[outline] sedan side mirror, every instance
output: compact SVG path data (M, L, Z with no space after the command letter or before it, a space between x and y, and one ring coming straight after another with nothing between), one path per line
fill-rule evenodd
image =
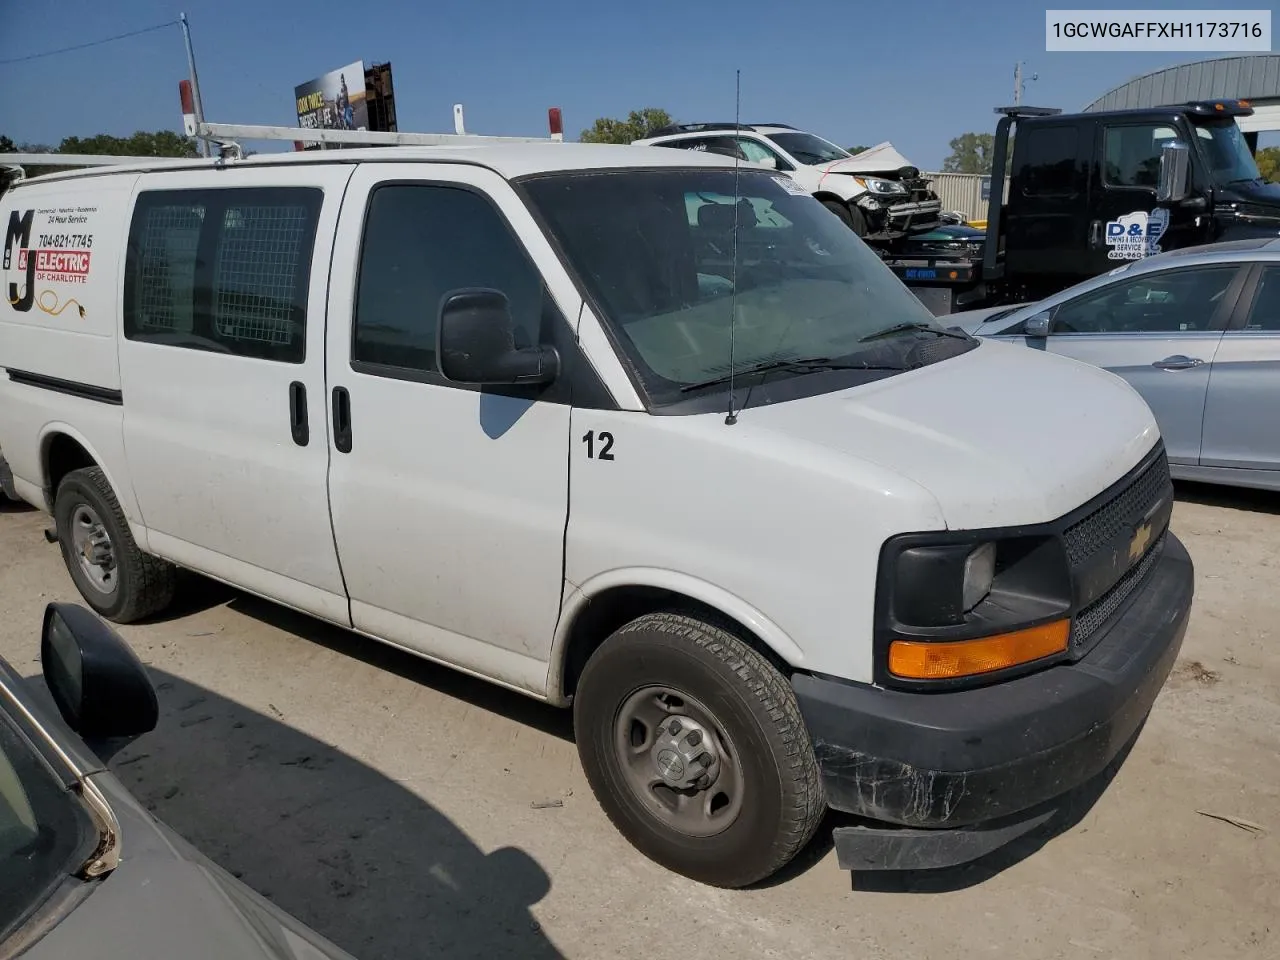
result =
M1046 311L1034 315L1026 320L1024 326L1024 335L1031 338L1042 339L1049 336L1051 324L1051 313Z
M767 168L777 170L778 166L777 159L771 155L763 155L757 162L761 165Z
M1159 173L1156 198L1158 203L1177 203L1186 198L1189 190L1189 165L1190 155L1188 146L1178 140L1164 144L1161 150Z
M132 738L150 732L157 725L159 712L156 693L142 663L129 646L103 621L81 606L69 603L48 603L42 629L41 656L43 674L50 693L63 718L71 729L86 739Z
M507 297L498 290L479 288L450 291L442 300L438 317L436 353L439 372L450 381L474 384L537 385L551 383L559 373L559 357L553 346L542 346L520 349L515 346L515 328Z

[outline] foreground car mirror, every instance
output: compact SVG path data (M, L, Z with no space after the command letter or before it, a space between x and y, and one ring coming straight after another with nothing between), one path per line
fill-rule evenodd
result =
M103 621L83 607L68 603L49 603L46 608L42 632L41 659L44 678L54 701L65 722L83 738L98 740L135 737L153 730L158 722L158 698L143 665L131 648Z
M1024 335L1031 338L1041 339L1049 336L1051 324L1051 315L1048 311L1031 316L1024 324Z
M542 346L520 349L515 346L515 328L507 297L500 291L489 289L454 290L443 298L438 317L437 340L437 364L440 374L450 381L475 384L534 385L551 383L558 375L559 357L553 346Z

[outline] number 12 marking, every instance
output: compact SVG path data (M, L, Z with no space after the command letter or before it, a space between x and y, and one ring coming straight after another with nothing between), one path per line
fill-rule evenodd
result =
M587 455L589 459L598 459L604 461L613 461L615 457L611 451L614 441L613 434L603 431L598 434L600 445L598 456L595 449L595 443L597 436L594 431L589 431L581 438L587 448Z

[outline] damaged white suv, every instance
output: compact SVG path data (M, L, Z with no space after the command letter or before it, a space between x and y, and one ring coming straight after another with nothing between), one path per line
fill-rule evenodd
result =
M717 153L785 172L865 240L890 241L936 228L940 224L941 201L929 188L929 181L886 141L855 155L820 137L783 124L692 123L663 127L650 137L634 141L633 145L658 146Z

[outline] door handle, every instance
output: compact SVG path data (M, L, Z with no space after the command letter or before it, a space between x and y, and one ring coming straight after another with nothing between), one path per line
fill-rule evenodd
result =
M1089 242L1090 249L1096 249L1101 245L1102 239L1102 221L1098 220L1093 220L1090 225Z
M1152 366L1158 369L1169 370L1177 370L1188 369L1200 366L1205 362L1203 359L1185 356L1186 355L1174 355L1152 363Z
M309 427L306 392L305 384L295 380L289 387L289 405L291 432L294 442L300 446L306 446L309 441Z
M344 453L349 453L352 448L350 401L347 388L337 386L333 388L332 395L334 443L337 450Z

